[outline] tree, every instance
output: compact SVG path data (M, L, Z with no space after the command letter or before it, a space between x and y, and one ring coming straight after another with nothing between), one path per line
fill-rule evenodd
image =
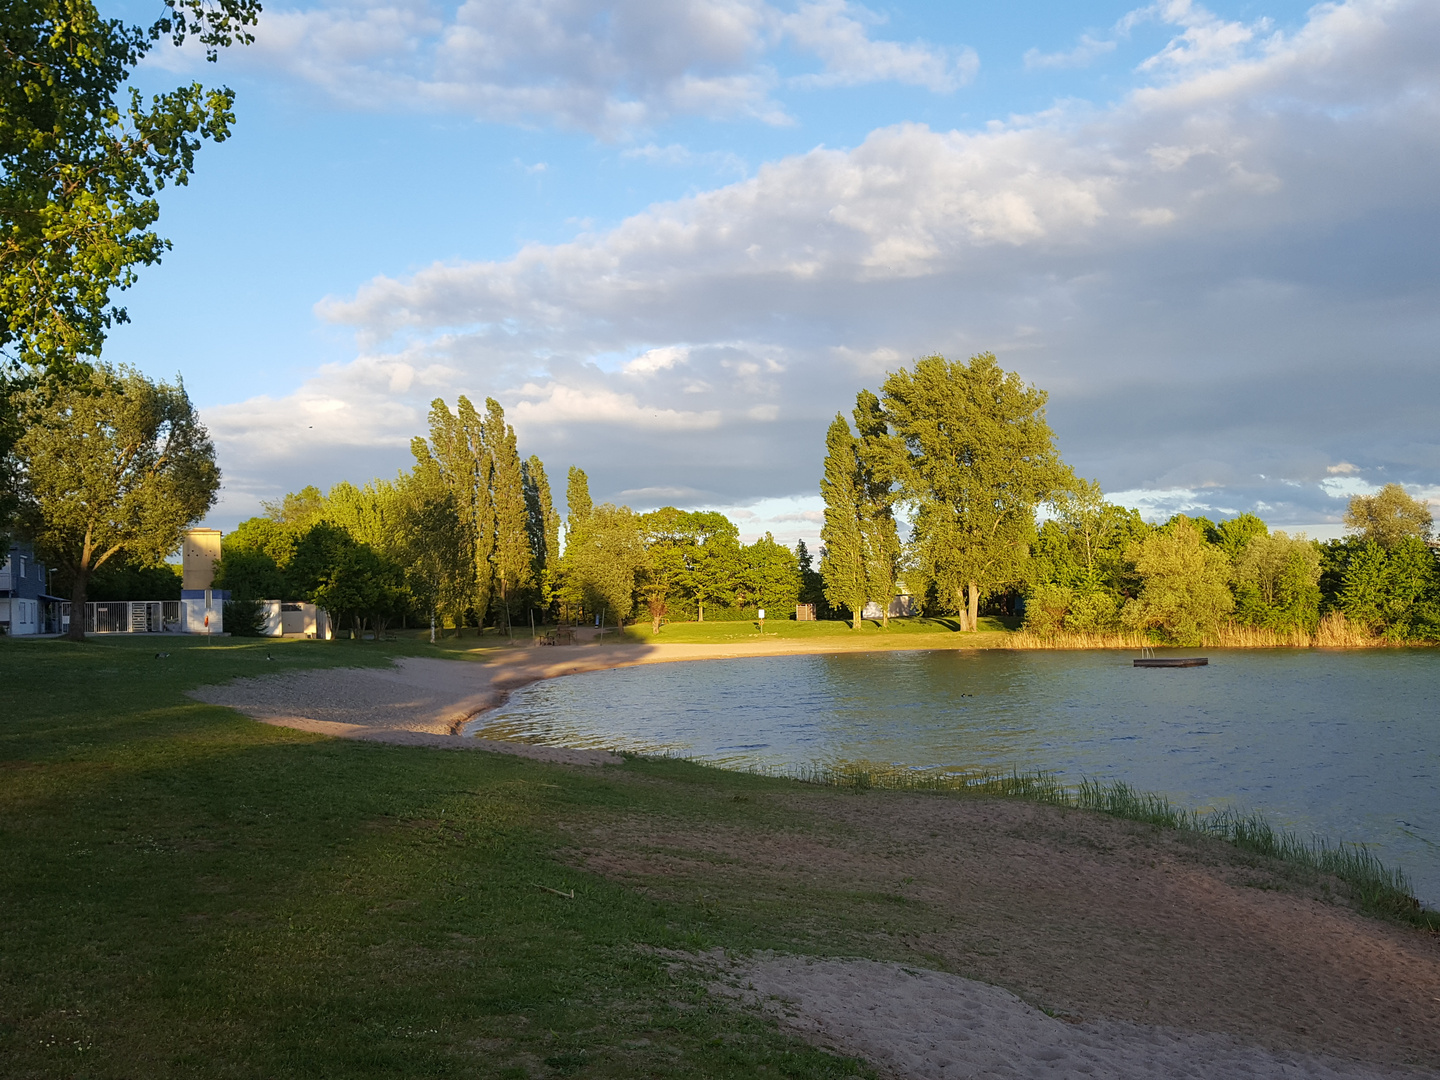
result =
M1302 536L1291 537L1283 531L1272 533L1252 530L1248 539L1235 558L1233 571L1236 603L1240 619L1249 624L1279 630L1301 628L1313 631L1319 621L1321 557L1318 545ZM1217 529L1222 530L1232 522L1222 522Z
M1363 540L1346 561L1339 597L1339 607L1349 620L1396 639L1433 637L1440 633L1440 567L1426 544L1416 536L1403 539L1387 550L1374 540Z
M548 607L554 601L560 552L559 542L560 518L555 509L547 476L542 461L532 454L523 467L529 533L534 554L534 579L540 586L543 604Z
M690 515L673 507L665 507L640 516L641 533L646 552L646 561L642 572L640 588L649 608L652 622L652 633L658 634L670 599L684 586L690 575L696 538Z
M1416 538L1426 542L1430 539L1433 523L1433 517L1426 503L1408 495L1400 484L1389 483L1374 495L1358 495L1351 499L1343 521L1347 528L1360 534L1362 539L1372 541L1387 549L1394 547L1406 538Z
M70 371L79 357L98 356L108 328L127 319L124 309L111 305L111 290L126 290L135 280L135 267L157 263L170 244L151 229L160 215L156 194L168 184L186 185L203 140L224 141L234 122L230 89L207 91L196 83L151 98L148 106L134 88L122 102L122 88L156 42L167 36L178 46L189 36L197 36L213 61L219 48L252 39L245 27L255 24L261 6L254 0L167 0L163 15L147 29L102 17L89 0L47 0L7 4L0 12L0 236L0 347L21 363L53 372Z
M482 625L491 605L494 578L495 520L491 491L492 464L484 439L484 422L468 399L461 395L454 413L441 398L433 400L430 412L430 440L412 439L411 451L428 482L438 481L449 494L457 518L458 560L464 564L463 577L450 601L457 628L463 624L467 611L473 612Z
M743 550L750 600L755 606L777 612L793 611L799 595L801 586L800 570L794 552L774 540L769 532Z
M593 509L579 537L567 545L566 553L574 583L590 609L608 611L617 625L622 623L632 612L637 578L646 565L646 555L638 517L629 507L617 507L607 503Z
M1036 508L1075 485L1054 447L1054 436L1044 417L1046 394L1001 369L992 353L982 353L965 364L936 355L917 361L913 373L903 368L888 377L883 387L885 415L907 451L900 476L902 495L914 509L912 546L918 568L946 604L960 612L963 629L975 630L981 593L1026 580Z
M898 494L895 488L895 477L904 450L891 435L879 399L868 389L858 393L854 416L859 477L859 516L865 563L867 598L878 601L882 610L882 625L888 627L889 602L894 597L902 550L893 511Z
M177 548L183 530L198 521L214 503L221 478L211 440L192 407L182 383L152 383L135 370L97 365L91 372L68 382L37 385L28 392L22 406L34 421L14 448L23 492L22 520L41 555L64 569L72 581L70 639L84 641L86 590L93 571L122 554L139 562L158 562Z
M743 573L742 551L738 537L738 529L721 512L695 512L691 517L695 524L697 544L690 554L692 560L687 581L688 590L697 603L698 621L703 622L706 603L727 604L733 601L737 584Z
M1211 543L1221 548L1233 562L1239 560L1252 542L1268 535L1268 529L1264 522L1253 514L1243 513L1232 519L1222 521L1203 532Z
M574 566L580 555L586 533L593 515L593 505L588 486L588 477L582 469L572 465L568 470L566 495L568 512L565 531L565 549L561 564L561 579L556 586L564 617L575 618L585 605L585 592Z
M298 492L287 493L282 499L273 501L262 501L261 505L268 518L283 525L298 529L306 528L320 518L325 510L326 497L315 485L308 485Z
M859 630L868 590L865 539L861 524L863 481L856 439L843 415L838 413L827 432L827 451L820 488L825 504L820 573L824 581L824 595L833 607L850 609L853 629Z
M801 582L799 597L799 602L818 606L824 604L824 582L819 572L814 568L813 557L804 540L800 538L797 542L795 551Z
M494 515L495 535L492 557L497 613L503 612L507 632L511 631L512 609L535 584L535 552L531 544L530 514L525 492L524 473L513 428L506 423L502 407L492 398L487 398L484 425L484 440L491 464L491 500Z
M1170 525L1131 546L1130 555L1142 580L1139 596L1129 601L1121 613L1125 624L1137 629L1158 629L1171 641L1183 644L1195 644L1207 633L1216 631L1235 605L1229 586L1230 564L1220 549L1206 542L1198 527L1181 515Z
M405 506L404 523L405 535L403 564L408 588L419 609L430 614L432 632L444 613L457 613L463 609L463 598L468 595L472 568L453 490L447 485L434 459L417 460L410 474L401 476L398 487Z

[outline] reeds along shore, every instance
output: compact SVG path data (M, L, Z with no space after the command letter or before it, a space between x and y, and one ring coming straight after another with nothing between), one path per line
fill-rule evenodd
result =
M1351 648L1396 647L1418 643L1391 639L1374 633L1367 627L1348 621L1342 613L1332 612L1321 619L1314 633L1301 628L1280 631L1264 628L1227 624L1215 632L1205 634L1192 644L1196 647L1229 648ZM1006 647L1020 649L1116 649L1135 650L1163 645L1141 631L1110 633L1063 633L1044 635L1021 629L1006 641Z

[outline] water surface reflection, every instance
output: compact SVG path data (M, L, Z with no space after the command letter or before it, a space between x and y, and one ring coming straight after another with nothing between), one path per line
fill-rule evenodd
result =
M1423 899L1440 905L1439 727L1435 702L1440 652L1419 649L1342 652L1275 650L1211 651L1207 668L1155 670L1133 669L1128 653L948 651L774 657L647 666L562 678L519 690L476 734L573 746L601 746L647 753L669 752L729 766L791 769L809 764L860 761L962 770L1051 769L1072 783L1082 776L1122 779L1194 808L1236 804L1299 831L1370 843L1381 857L1406 867Z

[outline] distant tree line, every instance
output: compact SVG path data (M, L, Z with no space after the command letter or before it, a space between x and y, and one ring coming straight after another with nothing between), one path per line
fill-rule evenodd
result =
M613 504L594 505L584 470L571 466L567 475L565 519L556 512L547 471L537 455L522 459L514 432L497 401L487 399L483 413L462 395L454 410L439 399L430 408L429 437L412 440L413 467L390 481L377 480L363 487L341 482L323 493L312 486L265 505L266 516L246 520L224 539L216 585L232 594L225 625L237 632L258 631L261 599L306 600L325 608L338 627L382 635L399 620L414 619L457 630L491 628L507 634L531 621L603 619L612 625L647 616L657 633L665 619L738 618L765 607L787 617L802 597L820 598L821 584L803 542L793 552L768 535L742 545L736 525L719 512L683 511L670 506L644 514Z
M1002 369L988 352L963 363L932 355L888 376L879 395L862 389L850 419L839 413L828 430L821 493L825 502L821 571L826 598L856 621L869 601L885 607L902 587L931 615L955 615L962 629L975 629L979 613L1023 610L1025 628L1040 635L1142 632L1164 641L1193 642L1228 627L1313 635L1325 618L1359 636L1419 641L1440 639L1440 564L1430 543L1433 521L1428 508L1397 484L1352 500L1345 521L1354 536L1324 543L1274 530L1250 513L1219 522L1179 515L1162 525L1148 525L1136 511L1105 502L1099 484L1076 476L1060 459L1044 414L1045 394ZM909 536L901 538L898 513L909 517Z

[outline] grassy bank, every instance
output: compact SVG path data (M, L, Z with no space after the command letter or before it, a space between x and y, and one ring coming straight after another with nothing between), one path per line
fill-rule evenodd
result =
M743 821L748 807L723 799L758 782L738 777L667 763L634 763L623 770L570 771L516 758L338 742L259 724L182 696L186 688L233 677L302 667L383 663L415 646L236 641L209 645L167 640L159 660L154 640L109 639L82 646L0 639L0 680L8 701L0 736L0 904L0 1056L6 1077L556 1076L841 1076L856 1073L856 1064L806 1046L750 1013L717 1002L657 954L637 948L692 949L714 943L786 949L795 942L774 926L689 905L662 904L563 863L557 822L629 809L691 816L715 802Z
M568 769L516 758L337 741L256 723L184 696L191 686L299 668L383 664L396 655L438 655L421 643L166 641L158 658L154 639L103 638L86 645L0 638L0 679L8 702L0 732L0 1060L12 1077L551 1077L826 1077L869 1074L859 1063L803 1044L760 1015L708 993L704 979L666 954L715 948L897 957L943 966L943 958L899 951L955 916L906 897L904 885L858 888L842 877L806 883L787 873L763 888L715 851L687 856L684 884L644 887L584 869L574 853L598 824L649 822L698 836L827 835L835 801L854 798L863 781L835 776L827 788L670 762L633 760L616 769ZM1052 797L1034 777L1029 792L969 789L958 794ZM862 787L897 786L872 774Z
M1359 909L1381 918L1397 920L1440 933L1440 912L1424 908L1414 896L1413 888L1402 869L1389 867L1361 845L1318 839L1307 841L1287 830L1278 829L1260 815L1225 809L1205 813L1176 807L1163 795L1141 791L1122 781L1103 782L1088 779L1071 788L1050 774L968 775L866 765L840 769L814 768L795 774L804 782L847 788L931 792L976 797L1012 798L1099 812L1117 818L1220 839L1238 849L1271 858L1303 874L1333 877L1344 884Z

